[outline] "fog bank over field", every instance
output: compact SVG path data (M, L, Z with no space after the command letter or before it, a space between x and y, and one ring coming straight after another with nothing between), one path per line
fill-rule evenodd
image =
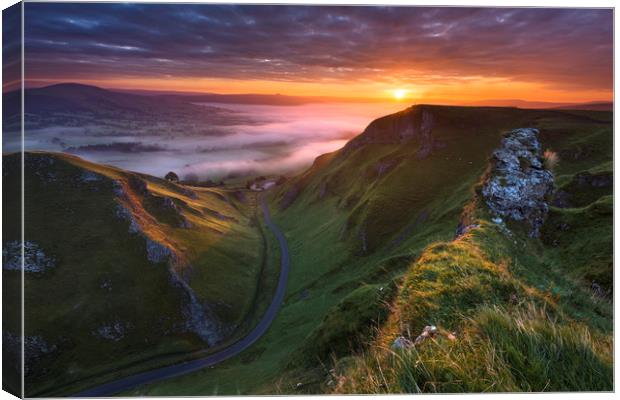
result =
M203 179L221 179L249 175L287 173L307 167L319 155L339 149L352 137L360 133L373 119L408 107L406 103L332 103L289 106L255 105L235 105L199 104L206 112L214 106L231 111L233 124L205 126L180 121L132 132L131 126L116 126L110 130L111 121L94 121L89 126L71 127L47 127L26 130L25 145L26 150L50 150L68 152L92 161L108 164L161 177L171 169L181 175L196 174ZM141 121L140 126L149 123ZM208 135L204 132L218 132Z

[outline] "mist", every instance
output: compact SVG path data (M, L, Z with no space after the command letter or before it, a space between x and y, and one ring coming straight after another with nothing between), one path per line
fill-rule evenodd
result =
M92 161L162 177L169 171L174 171L182 177L192 173L203 179L226 179L235 177L278 174L292 174L307 168L317 156L340 149L351 138L362 132L373 119L404 109L408 105L401 103L331 103L291 106L251 105L225 105L227 109L240 116L238 125L212 126L207 128L217 131L217 135L205 135L205 127L197 126L194 131L183 124L167 126L165 135L133 132L128 128L117 130L113 133L98 128L97 120L87 127L48 127L41 129L30 129L25 132L24 144L26 150L47 150L67 152ZM18 143L11 143L6 147L19 149ZM201 104L207 108L214 104Z

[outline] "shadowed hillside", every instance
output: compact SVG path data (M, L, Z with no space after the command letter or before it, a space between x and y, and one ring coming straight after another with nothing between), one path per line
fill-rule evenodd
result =
M243 191L182 186L156 178L87 162L61 153L25 153L25 302L26 394L68 394L78 388L109 379L120 372L138 371L189 357L196 350L215 350L227 345L251 328L270 299L267 279L263 277L266 261L262 228L255 216L254 194ZM3 277L5 288L18 287L20 276L19 213L5 212L6 224L3 247ZM3 156L4 187L19 193L20 177L20 154ZM4 340L9 344L19 336L19 314L5 303ZM5 198L4 211L16 210L20 198ZM4 368L14 367L11 361Z

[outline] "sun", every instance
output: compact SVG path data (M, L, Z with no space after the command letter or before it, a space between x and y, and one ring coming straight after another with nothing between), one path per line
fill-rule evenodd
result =
M395 89L391 91L393 96L395 100L401 100L405 98L408 92L406 89Z

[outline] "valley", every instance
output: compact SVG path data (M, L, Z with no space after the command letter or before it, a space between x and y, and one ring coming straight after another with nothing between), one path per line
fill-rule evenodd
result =
M417 105L378 119L336 151L317 157L311 167L259 193L234 184L210 188L183 185L58 153L30 152L25 154L28 229L25 234L35 253L32 272L26 273L25 297L32 310L26 321L26 336L36 344L27 394L48 396L80 393L130 395L197 395L605 390L612 389L613 163L611 112L591 110L533 110L512 108ZM536 199L504 199L512 178L497 171L505 160L498 150L525 134L528 154L519 148L511 174L531 174L533 183L541 170L552 175L552 186L518 193L538 193ZM17 185L19 155L3 155L5 185ZM533 206L522 221L513 216L522 200ZM410 346L428 326L436 327L432 339ZM5 285L15 284L15 271L3 269ZM59 290L66 295L52 302L44 300ZM19 232L10 230L4 241L16 240ZM489 183L498 182L493 204ZM85 319L82 309L87 303L90 311ZM5 211L19 206L4 203ZM551 373L550 364L563 373Z
M568 183L585 171L611 176L611 130L610 113L427 106L417 106L376 121L340 151L319 157L311 168L270 193L274 219L286 234L291 250L291 274L286 301L272 328L247 354L196 373L126 391L124 395L213 394L374 393L543 390L608 390L611 386L611 303L608 286L600 291L593 289L612 277L611 185L603 183L600 194L589 198L592 202L577 208L551 206L539 239L529 238L527 230L517 221L498 226L476 193L488 167L490 154L499 146L502 134L518 127L537 127L542 148L557 151L561 159L554 171L557 193L573 187ZM392 344L399 335L414 339L427 324L456 332L456 343L439 338L404 357L393 356ZM400 136L412 127L419 134L425 111L433 115L432 152L416 133L410 140ZM580 358L573 350L586 349L596 381L576 374L582 370ZM531 365L558 365L556 357L575 357L561 360L566 372L552 375ZM476 227L455 240L458 223ZM532 361L505 358L512 347ZM567 346L566 354L554 355L547 350L561 344ZM474 364L492 368L491 379ZM590 192L590 186L584 184L573 196ZM518 378L532 367L537 377ZM568 381L553 381L554 376L568 376ZM519 329L521 319L534 322ZM516 371L501 363L523 366ZM480 347L489 348L488 353L478 353Z

